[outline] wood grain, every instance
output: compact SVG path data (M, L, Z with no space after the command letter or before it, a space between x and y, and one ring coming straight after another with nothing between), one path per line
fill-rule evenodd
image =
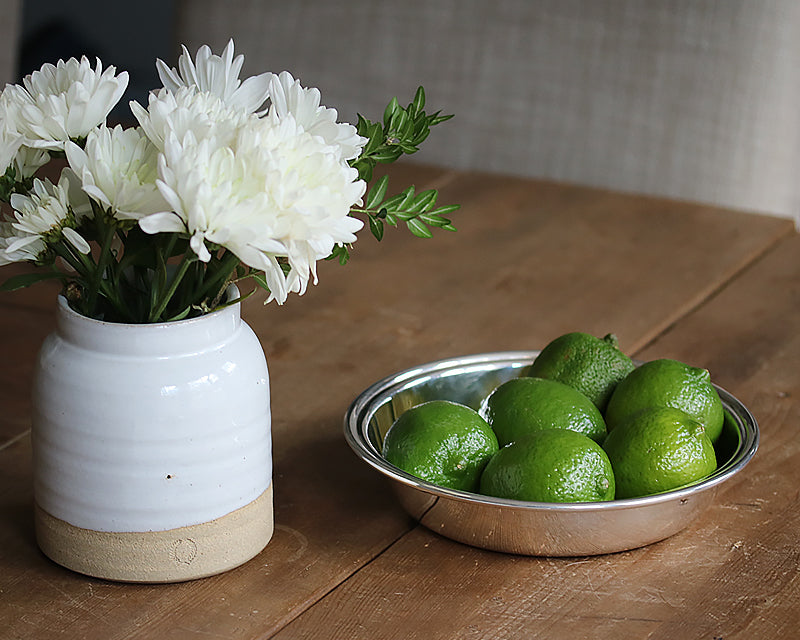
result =
M0 305L0 333L3 337L2 347L4 366L0 368L0 394L3 409L0 413L0 445L30 428L31 396L31 378L37 354L43 340L55 327L54 314L25 307L11 308Z
M459 230L424 242L392 229L380 245L365 234L348 265L320 264L320 285L278 307L248 300L244 312L266 351L271 373L275 466L276 536L264 552L250 563L224 575L182 585L120 585L81 577L51 564L36 549L31 530L30 445L25 433L30 407L24 399L34 351L52 324L50 293L0 302L6 347L16 365L4 369L0 395L14 420L2 423L0 443L0 626L10 638L266 638L333 637L474 638L580 636L588 628L599 629L600 637L638 637L679 624L687 608L704 629L711 629L710 604L696 610L690 605L699 592L674 587L687 566L700 566L694 578L704 586L729 577L720 568L744 562L745 553L757 554L754 540L741 538L742 526L762 521L763 510L717 506L692 531L646 549L604 558L553 560L505 556L458 545L415 526L399 509L386 484L352 454L343 441L341 420L348 403L369 383L402 368L441 357L484 351L537 348L564 331L617 332L625 350L685 351L722 372L731 366L722 351L701 344L682 327L725 299L728 283L742 284L751 273L765 273L774 249L795 241L789 221L551 183L399 166L392 182L441 187L440 201L464 203L454 218ZM776 337L760 339L779 352L789 330L778 326L777 307L765 303L758 313ZM747 505L765 499L769 479L748 489ZM723 330L755 337L750 318ZM798 288L796 272L772 279ZM742 357L740 371L763 369ZM758 406L763 411L772 406L765 397Z
M563 637L681 639L793 637L800 609L800 508L800 441L796 425L800 424L800 308L800 237L795 234L638 354L642 359L673 357L710 367L715 379L743 400L755 413L761 427L762 444L754 461L726 486L708 512L686 531L650 547L614 555L580 559L536 559L493 554L447 541L419 527L330 595L283 630L276 638L542 638ZM324 632L338 623L336 635Z

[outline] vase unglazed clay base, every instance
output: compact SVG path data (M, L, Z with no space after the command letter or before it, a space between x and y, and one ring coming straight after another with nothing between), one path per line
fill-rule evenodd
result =
M80 528L52 516L36 505L35 512L37 540L43 552L58 564L83 574L115 581L153 583L185 581L217 574L245 563L263 550L273 534L273 494L271 485L260 497L246 506L210 522L163 531L145 532L103 532Z

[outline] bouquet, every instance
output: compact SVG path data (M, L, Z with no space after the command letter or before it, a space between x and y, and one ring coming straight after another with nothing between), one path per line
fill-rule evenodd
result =
M337 110L321 105L319 90L304 87L287 72L262 74L239 81L244 56L235 56L232 39L219 56L203 45L193 59L184 46L176 70L158 59L156 65L163 87L150 93L147 107L131 101L130 108L138 127L109 126L106 119L127 88L128 74L81 58L46 65L0 93L0 196L12 208L0 223L0 263L29 262L40 268L8 279L0 289L13 290L49 279L59 279L70 306L82 315L111 322L149 323L175 321L204 314L234 301L224 299L229 285L247 280L268 291L267 302L284 303L289 293L303 294L310 282L317 283L316 262L324 258L346 263L350 247L365 224L379 241L386 225L405 224L415 236L430 237L432 227L454 231L448 216L457 206L437 206L435 189L416 193L413 186L389 197L387 176L373 181L373 168L417 151L431 128L452 116L425 113L425 93L421 86L407 108L392 99L378 123L359 116L356 125L337 122ZM62 163L57 183L35 176L49 162Z

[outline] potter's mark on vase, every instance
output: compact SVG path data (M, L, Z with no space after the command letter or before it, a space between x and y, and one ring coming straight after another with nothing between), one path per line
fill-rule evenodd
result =
M171 559L177 563L185 564L188 565L192 563L197 554L197 545L191 538L177 539L173 544L170 553Z

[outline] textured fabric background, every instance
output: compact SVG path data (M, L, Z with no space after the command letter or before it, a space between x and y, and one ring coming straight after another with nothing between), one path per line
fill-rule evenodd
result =
M740 209L766 212L799 219L800 199L800 4L794 0L415 0L293 0L289 3L258 0L179 0L176 38L192 51L205 42L218 52L233 36L248 74L288 69L306 85L320 87L325 105L337 107L343 119L354 119L356 111L378 119L388 98L396 94L402 103L410 102L417 84L425 85L429 107L456 113L456 118L436 129L417 160L458 167L512 173L720 204Z

